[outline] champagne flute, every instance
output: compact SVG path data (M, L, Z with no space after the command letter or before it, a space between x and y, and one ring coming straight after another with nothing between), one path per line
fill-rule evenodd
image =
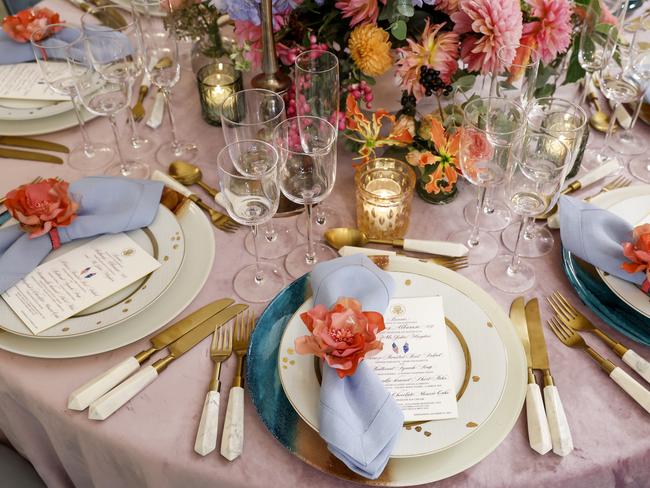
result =
M312 206L324 200L331 192L335 182L337 157L336 148L336 129L327 120L310 116L291 117L279 124L274 131L273 142L279 153L279 179L282 192L289 200L306 206L307 243L297 247L288 254L285 260L285 266L290 275L297 278L310 271L316 263L336 257L336 252L331 248L319 242L314 243L312 232Z
M485 268L485 275L490 284L503 291L510 293L522 293L532 288L535 283L535 274L534 267L520 260L518 245L529 222L534 217L544 214L556 204L562 186L571 166L570 150L559 138L552 135L527 131L523 138L515 144L513 151L513 160L508 170L505 191L508 202L513 212L522 217L519 227L519 236L512 255L501 255L491 260Z
M72 148L68 161L71 167L82 172L93 173L107 166L114 159L114 151L107 144L91 142L86 130L77 93L75 80L87 76L88 68L85 61L84 34L81 28L67 23L49 25L32 33L31 44L38 65L43 77L49 88L58 94L69 96L73 106L83 141L82 145ZM61 29L65 29L65 36L50 37ZM43 42L37 39L47 39L47 43Z
M280 194L278 182L278 155L275 149L268 143L256 140L240 140L224 147L217 156L217 165L220 189L225 198L227 213L238 223L250 226L253 239L256 263L239 270L233 280L234 290L242 299L248 302L262 303L271 300L284 286L284 280L273 263L261 261L256 249L258 226L270 220L278 209Z
M259 140L267 142L272 142L273 131L278 124L285 119L285 106L283 98L278 94L268 90L260 89L248 89L232 94L224 100L221 113L222 128L226 144L244 140ZM247 235L245 242L246 250L251 253L257 252L261 258L272 259L284 256L296 245L296 238L295 231L277 218L268 221L262 228L262 237L255 244L253 234Z
M646 154L632 159L629 163L629 170L632 175L641 181L646 183L650 183L650 157ZM644 86L647 90L648 83L650 79L650 51L646 51L638 55L633 62L632 70L635 76L643 80ZM639 99L639 106L644 102Z

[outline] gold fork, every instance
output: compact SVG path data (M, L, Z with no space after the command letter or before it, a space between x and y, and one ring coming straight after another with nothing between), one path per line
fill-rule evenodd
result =
M202 209L207 212L214 226L225 232L234 232L241 226L227 215L217 211L206 204L195 194L192 194L187 197Z
M560 292L556 291L546 299L555 312L557 318L564 324L577 331L586 331L594 333L601 340L629 366L648 382L650 382L650 364L643 358L634 351L615 341L599 329L574 307L569 302Z
M230 357L232 350L233 335L231 325L215 328L211 345L210 356L214 364L212 375L208 391L205 400L196 438L194 449L198 454L204 456L211 452L216 448L218 429L220 398L220 374L221 364Z
M221 449L221 454L231 462L243 453L244 430L244 396L242 372L244 364L244 357L247 351L251 333L255 325L255 318L253 313L249 311L240 315L236 318L233 350L237 357L237 367L232 386L230 390L223 430Z
M631 185L632 180L623 176L619 176L607 184L603 186L599 192L585 199L585 201L589 201L601 194L617 189L626 187Z
M548 325L561 342L568 347L581 349L587 352L591 358L595 360L611 379L638 403L650 414L650 392L619 367L615 366L612 362L605 358L589 347L580 334L561 322L557 317L553 317L548 321Z
M143 102L149 90L149 88L146 84L142 84L139 89L138 99L135 105L131 109L132 114L134 121L138 122L142 120L145 115L145 110L143 104Z
M424 261L429 261L452 270L457 270L465 268L469 265L467 256L460 257L436 257L430 258Z

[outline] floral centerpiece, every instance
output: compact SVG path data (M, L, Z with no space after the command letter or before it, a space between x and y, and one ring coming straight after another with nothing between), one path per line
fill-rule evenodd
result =
M23 10L14 15L6 16L2 21L2 30L13 40L20 43L28 43L35 32L41 31L51 24L56 24L61 22L59 14L45 7L36 7ZM62 29L60 28L50 30L51 34ZM43 37L34 39L37 41L43 40Z

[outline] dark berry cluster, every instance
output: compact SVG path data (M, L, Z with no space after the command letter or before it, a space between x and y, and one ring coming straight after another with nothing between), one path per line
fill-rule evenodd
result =
M402 108L400 112L402 114L413 116L415 116L416 110L416 97L413 95L408 93L408 91L403 91L402 96L400 101Z
M430 96L435 93L441 95L448 96L452 90L452 85L446 85L440 77L440 72L439 71L427 66L421 66L420 73L419 82L425 89L426 96Z

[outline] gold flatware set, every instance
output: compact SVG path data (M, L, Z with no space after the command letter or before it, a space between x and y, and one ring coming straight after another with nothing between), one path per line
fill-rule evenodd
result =
M9 147L0 147L0 158L4 158L26 160L44 162L55 164L63 164L63 159L57 156L51 154L34 151L29 151L21 149L12 149L16 147L42 150L69 154L69 149L65 146L61 144L26 137L12 136L0 136L0 146L11 146Z

